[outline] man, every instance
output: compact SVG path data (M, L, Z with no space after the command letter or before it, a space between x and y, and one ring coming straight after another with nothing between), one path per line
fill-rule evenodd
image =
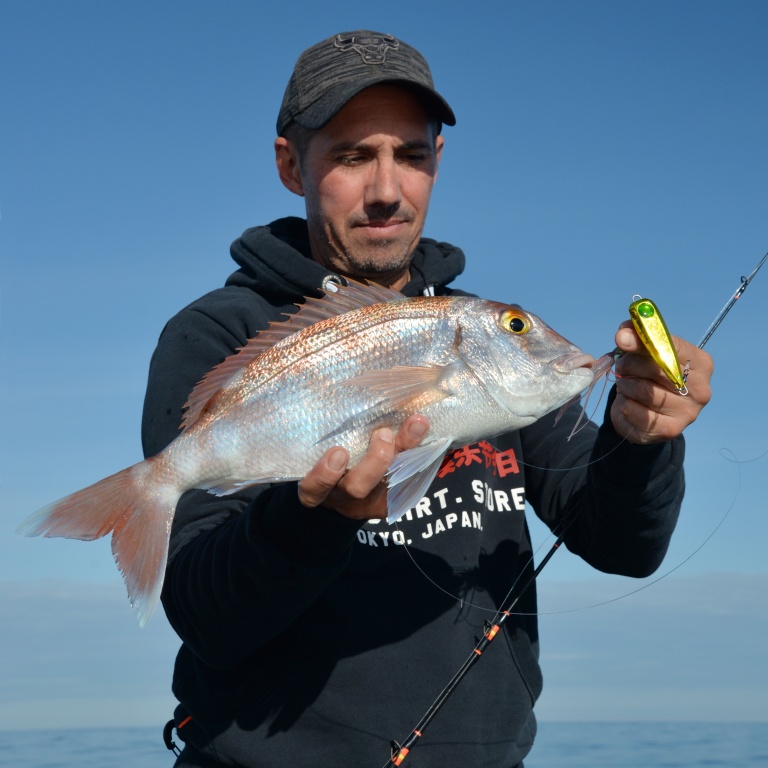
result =
M301 482L248 489L224 498L193 490L181 499L174 522L163 601L168 618L182 639L174 676L174 691L180 702L174 720L185 746L176 766L380 766L388 760L391 740L404 738L466 657L514 581L531 573L531 548L523 511L524 499L553 530L569 518L567 547L601 570L642 577L657 568L667 548L683 496L683 431L709 399L710 357L678 339L679 356L689 362L688 397L679 397L625 324L615 339L626 353L618 363L619 380L610 398L603 426L592 424L567 441L576 412L553 429L551 416L525 429L452 451L425 497L394 526L386 526L386 470L397 452L417 445L430 427L423 416L411 416L396 433L382 428L372 435L367 455L354 467L342 447L329 450ZM305 51L298 60L278 116L275 150L279 177L288 189L305 198L307 220L284 219L246 231L230 249L239 269L219 288L183 310L165 327L151 365L143 428L145 454L155 454L176 436L186 398L201 376L302 299L345 277L364 278L414 295L455 293L447 285L463 270L464 254L454 246L421 237L443 146L442 126L456 124L452 110L434 88L429 68L419 53L391 35L357 32L334 36ZM540 692L535 590L530 588L494 644L433 721L409 761L415 766L521 766L535 735L533 705Z

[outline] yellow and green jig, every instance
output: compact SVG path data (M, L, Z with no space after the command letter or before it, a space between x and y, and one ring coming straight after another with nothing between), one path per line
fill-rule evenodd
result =
M687 367L685 373L681 368L677 355L664 319L657 306L649 299L635 296L629 307L629 313L635 329L643 344L656 362L681 395L689 394L686 384L687 374Z

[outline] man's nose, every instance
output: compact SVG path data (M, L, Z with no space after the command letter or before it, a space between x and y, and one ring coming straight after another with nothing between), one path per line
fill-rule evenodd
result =
M401 200L401 191L398 167L393 158L385 158L377 160L372 169L372 175L367 188L365 201L367 205L390 205L398 204Z

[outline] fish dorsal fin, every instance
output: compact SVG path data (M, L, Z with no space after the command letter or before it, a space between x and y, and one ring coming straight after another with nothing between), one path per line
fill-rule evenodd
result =
M237 351L207 373L193 389L184 407L184 414L181 427L185 431L204 414L210 401L235 376L257 358L280 341L319 322L366 306L403 299L403 294L385 287L347 279L347 286L328 282L328 289L322 298L307 297L296 312L283 320L274 321Z

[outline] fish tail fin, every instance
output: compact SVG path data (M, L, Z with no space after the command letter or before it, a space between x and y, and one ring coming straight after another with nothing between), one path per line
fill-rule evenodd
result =
M159 600L167 558L171 524L180 492L167 482L167 475L161 471L162 463L158 455L138 463L40 509L24 521L16 531L23 535L95 540L112 532L112 551L117 565L123 576L131 604L137 612L140 626L144 626L152 614Z

